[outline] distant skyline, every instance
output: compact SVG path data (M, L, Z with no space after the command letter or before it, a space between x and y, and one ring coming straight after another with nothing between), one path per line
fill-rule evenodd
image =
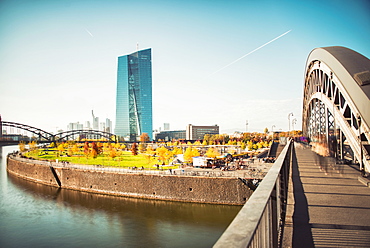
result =
M370 2L365 0L279 1L196 1L192 0L186 1L94 1L80 0L46 1L6 0L0 2L0 113L4 121L12 121L30 125L52 132L66 128L69 123L90 120L92 108L99 118L115 120L117 57L136 51L138 43L139 49L152 48L153 96L153 128L157 129L168 122L173 130L184 130L188 124L199 125L220 125L220 133L230 133L234 131L246 131L246 121L248 121L248 131L263 131L266 127L270 130L288 130L288 113L293 112L297 121L295 128L301 128L304 69L307 57L314 48L330 46L345 46L370 58Z

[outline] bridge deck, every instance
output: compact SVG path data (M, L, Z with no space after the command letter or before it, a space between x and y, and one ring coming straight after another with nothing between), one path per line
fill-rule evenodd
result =
M303 147L301 144L296 144L296 158L293 159L292 178L289 190L288 209L283 241L283 247L370 247L370 189L358 181L359 171L347 165L338 165L328 158L319 157L308 148Z

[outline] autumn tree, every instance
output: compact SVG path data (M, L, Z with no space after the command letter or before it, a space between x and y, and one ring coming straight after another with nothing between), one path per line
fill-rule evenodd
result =
M33 142L29 142L28 146L29 144L29 148L32 152L33 151L37 149L37 142L35 141L31 141Z
M153 156L156 152L153 150L152 146L149 145L146 149L146 154L145 152L144 156L147 160L147 162L149 165L151 161Z
M207 151L205 155L210 158L217 158L215 157L220 156L220 154L214 147L210 147Z
M138 148L140 153L144 153L146 149L146 145L144 143L140 143Z
M121 151L122 150L125 150L126 148L126 146L123 142L120 146Z
M19 145L19 149L22 153L23 152L26 150L25 146L25 142L24 141L20 141Z
M92 142L92 146L91 151L92 157L95 158L98 156L99 152L99 148L97 144L98 143Z
M184 160L190 163L194 162L193 161L193 157L196 157L200 155L198 150L197 149L190 146L186 149L186 150L184 154Z
M140 136L140 142L144 143L149 141L150 139L148 134L146 133L142 133Z
M166 158L166 154L167 154L169 150L163 146L160 147L156 149L156 153L158 157L158 160L162 162L165 162Z
M132 148L131 146L131 151L134 156L138 155L138 148L137 143L133 143Z
M110 146L109 146L109 158L110 156L113 160L116 156L117 157L118 154L116 149L114 147Z
M181 148L179 147L175 147L172 152L173 152L173 156L174 155L182 154L183 152Z
M76 144L74 144L72 148L72 152L75 154L77 154L79 151L78 145Z
M58 152L58 156L60 156L64 151L65 150L64 145L62 142L61 144L59 144L57 148Z
M84 147L84 153L86 157L86 159L89 155L89 149L90 151L89 143L87 142L85 142Z

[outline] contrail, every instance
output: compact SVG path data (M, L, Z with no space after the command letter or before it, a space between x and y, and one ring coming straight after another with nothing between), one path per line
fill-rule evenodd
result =
M278 39L292 31L293 30L290 30L286 32L277 37L266 43L262 45L248 53L239 58L223 67L214 72L207 77L209 77L226 68L240 60L249 55L260 49L274 41Z
M92 33L86 28L85 27L86 32L92 37L94 37Z

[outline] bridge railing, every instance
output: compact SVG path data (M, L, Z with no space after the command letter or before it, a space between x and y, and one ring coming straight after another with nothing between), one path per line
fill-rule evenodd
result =
M288 192L289 172L294 150L293 142L289 141L267 174L258 187L214 246L215 247L280 247L281 237L284 224L287 200Z

